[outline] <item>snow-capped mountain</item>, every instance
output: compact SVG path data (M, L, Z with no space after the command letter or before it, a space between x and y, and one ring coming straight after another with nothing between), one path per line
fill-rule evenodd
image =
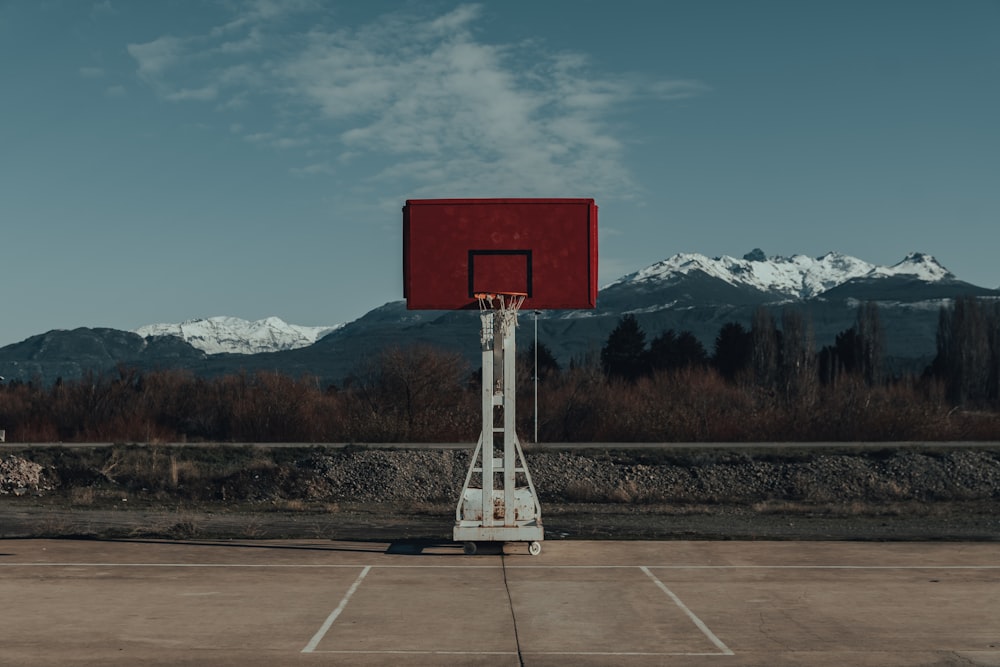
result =
M596 309L583 311L545 311L536 321L539 338L562 364L593 357L624 314L634 315L650 338L668 330L691 332L709 351L722 326L734 322L749 329L759 308L767 308L778 319L787 307L801 313L811 324L817 348L833 343L837 335L855 324L859 303L877 303L886 338L885 353L900 367L919 373L934 356L939 310L961 296L1000 300L1000 289L983 288L960 280L928 254L912 253L893 266L879 266L833 251L815 259L802 255L769 258L758 249L740 259L687 253L675 255L602 287ZM11 380L53 382L81 378L86 372L113 373L122 365L142 369L182 368L206 377L241 372L278 372L293 376L307 375L335 385L354 373L363 360L387 346L430 345L462 354L474 366L482 360L476 311L409 311L401 300L379 306L351 323L335 327L306 327L290 325L275 317L253 322L231 317L216 317L173 324L148 325L133 332L105 329L55 330L0 348L0 374Z
M759 248L739 259L727 256L712 258L696 253L680 253L606 285L603 289L626 284L667 284L682 280L694 272L700 272L736 287L745 287L794 299L808 299L854 279L873 279L897 276L908 276L927 282L954 280L955 276L930 255L913 252L896 264L888 267L875 265L841 253L829 252L817 259L803 255L767 257Z
M201 319L193 319L177 324L152 324L143 326L133 331L143 337L174 336L209 354L227 353L252 354L295 349L311 345L324 336L338 329L343 325L320 327L303 326L290 324L275 316L260 320L250 321L234 317L219 316Z
M927 282L934 282L948 280L957 280L956 276L950 271L941 265L933 256L923 253L911 252L900 262L890 267L875 267L870 275L865 277L911 276Z

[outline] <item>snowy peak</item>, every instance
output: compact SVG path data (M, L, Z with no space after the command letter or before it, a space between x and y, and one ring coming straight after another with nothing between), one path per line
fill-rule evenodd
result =
M301 326L289 324L276 316L254 321L250 321L234 317L220 316L202 319L193 319L177 324L149 324L134 330L142 337L174 336L184 340L194 347L210 354L228 353L251 354L289 350L307 346L344 325L320 327Z
M929 255L914 252L892 267L878 266L841 253L829 252L817 258L801 255L768 257L758 248L739 259L727 256L712 258L696 253L681 253L624 277L607 286L625 283L674 283L696 270L738 287L746 287L765 292L792 298L808 299L853 279L875 279L892 276L910 276L929 282L955 279L954 275Z
M697 270L733 285L749 287L765 292L776 293L790 297L809 298L849 280L868 274L875 266L852 257L832 252L815 259L802 255L767 258L759 248L739 259L727 256L712 258L696 253L680 253L621 279L618 283L651 281L660 282L672 282Z
M928 282L935 282L943 280L956 280L956 276L937 261L933 256L923 253L911 252L901 261L890 267L876 267L873 276L912 276Z
M853 280L880 280L902 275L930 283L955 280L955 276L928 254L913 252L892 266L878 266L841 253L829 252L817 258L801 255L769 257L758 247L741 258L725 256L712 258L696 253L681 253L621 278L601 289L617 286L624 288L622 298L639 308L632 286L639 292L657 296L662 287L678 285L685 294L689 291L684 281L691 273L702 274L718 279L731 286L754 291L753 300L763 293L766 299L809 299ZM342 326L311 327L288 324L276 316L250 322L233 316L189 320L178 324L150 324L134 331L142 337L173 336L208 354L230 353L251 354L289 350L308 346ZM738 294L734 289L728 293L701 293L701 298L721 302ZM662 308L662 303L652 302L641 307ZM690 294L673 298L692 299Z

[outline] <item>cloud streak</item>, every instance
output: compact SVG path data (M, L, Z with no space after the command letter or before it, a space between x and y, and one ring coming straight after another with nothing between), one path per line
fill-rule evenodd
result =
M283 149L308 145L312 153L294 173L325 175L347 168L366 170L357 175L387 191L398 204L398 196L569 196L636 197L638 189L624 165L625 144L612 127L612 118L626 105L642 100L665 101L702 94L707 88L697 81L653 80L631 73L612 75L597 72L584 54L551 52L538 43L488 44L477 38L475 27L486 11L480 5L462 5L449 12L429 17L400 13L388 14L364 26L328 26L329 16L310 12L310 2L295 6L261 1L226 23L186 37L166 35L150 42L127 46L141 79L163 100L178 103L211 102L218 112L254 117L238 119L247 140ZM305 17L313 24L307 30L293 28Z

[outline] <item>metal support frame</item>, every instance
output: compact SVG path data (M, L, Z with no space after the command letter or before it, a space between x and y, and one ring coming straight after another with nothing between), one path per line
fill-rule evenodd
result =
M540 504L516 432L515 334L517 309L488 309L481 312L482 378L482 428L457 506L454 540L466 542L466 553L475 553L475 542L519 541L530 542L529 553L540 553L539 541L544 539Z

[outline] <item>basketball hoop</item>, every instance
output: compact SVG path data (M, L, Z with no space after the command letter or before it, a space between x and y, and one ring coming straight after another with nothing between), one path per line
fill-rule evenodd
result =
M538 555L544 535L540 504L516 431L516 332L518 313L526 302L532 310L595 308L597 296L597 207L593 199L445 199L407 200L403 210L403 292L408 310L471 310L478 304L481 322L481 429L456 508L453 540L464 543L464 554L472 555L483 542L528 542L530 555Z
M493 335L494 322L501 336L506 336L517 324L517 315L528 294L521 292L479 292L474 295L478 301L483 322L483 337L489 337Z
M498 293L480 292L474 295L478 302L481 311L495 310L501 313L512 312L516 314L527 296L527 293L521 292L502 292Z

